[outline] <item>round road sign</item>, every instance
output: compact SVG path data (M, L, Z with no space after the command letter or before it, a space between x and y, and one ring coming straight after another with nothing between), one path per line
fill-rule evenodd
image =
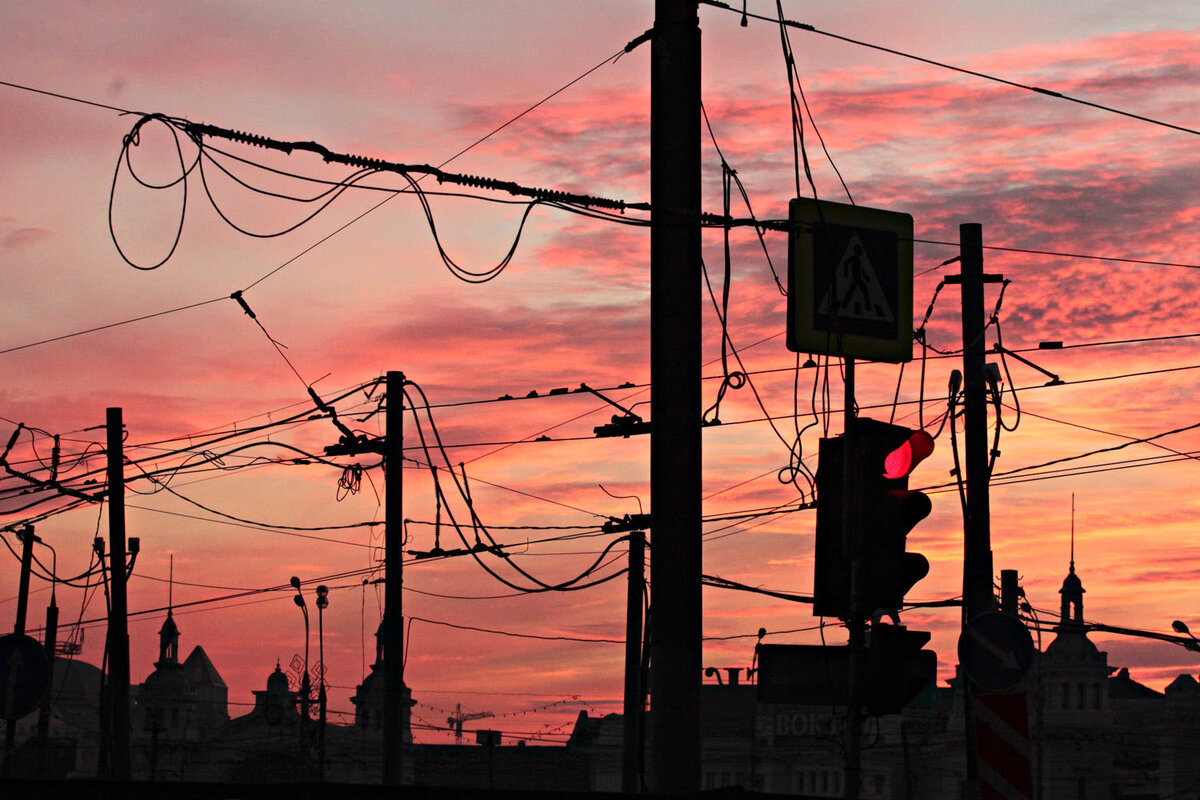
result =
M991 691L1000 691L1011 688L1024 678L1032 662L1034 648L1032 637L1026 627L1016 618L1000 612L987 612L976 617L964 629L958 641L959 661L967 674L980 688Z
M49 679L49 664L43 647L34 639L25 635L9 634L0 637L0 719L17 720L38 708L48 687Z

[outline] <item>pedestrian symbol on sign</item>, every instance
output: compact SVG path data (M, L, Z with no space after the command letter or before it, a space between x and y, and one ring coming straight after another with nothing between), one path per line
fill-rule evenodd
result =
M788 348L793 351L898 363L912 359L912 270L913 218L908 214L805 198L794 198L789 206Z
M893 323L895 318L888 299L864 246L858 231L853 231L842 256L834 270L828 288L817 309L818 314L838 320L860 320Z

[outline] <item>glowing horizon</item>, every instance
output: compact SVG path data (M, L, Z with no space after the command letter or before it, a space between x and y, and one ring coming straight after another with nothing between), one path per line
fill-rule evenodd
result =
M306 384L328 399L399 369L426 391L452 464L464 463L476 510L521 566L549 581L578 574L614 536L530 543L650 508L647 437L593 438L618 409L577 388L582 383L649 417L648 232L543 206L531 211L510 266L482 286L458 282L442 264L417 201L408 193L369 211L404 181L376 175L291 234L271 239L244 238L221 222L193 173L178 249L160 269L143 273L124 264L108 234L108 199L119 150L136 117L0 85L0 250L7 278L0 352L0 438L23 425L62 436L64 455L83 455L111 405L124 408L130 458L154 460L147 444L273 421L309 408ZM1012 279L988 336L1062 378L1064 386L1009 358L1003 422L1020 428L1002 433L991 494L995 570L1017 568L1032 606L1055 615L1068 557L1071 494L1076 494L1076 556L1088 621L1169 633L1171 620L1200 621L1200 545L1189 477L1200 436L1194 429L1079 461L1022 472L1012 471L1188 427L1198 379L1196 147L1188 134L793 30L805 95L823 140L858 204L908 212L916 221L914 319L919 321L953 264L960 222L980 222L986 246L984 270ZM302 2L286 20L258 8L141 10L125 3L0 11L0 39L10 57L0 80L117 107L144 110L408 164L438 164L609 57L652 24L653 4L610 1L555 8L512 3L368 4L353 13ZM382 598L377 575L383 474L370 467L350 494L337 467L289 464L183 476L170 488L225 515L288 526L375 524L300 538L219 518L166 492L128 496L128 530L143 546L130 587L131 612L166 607L168 556L173 555L181 654L201 644L230 688L231 715L303 646L303 627L286 582L365 571L333 582L325 630L332 708L342 713L371 663ZM406 564L405 614L412 622L407 678L427 722L456 705L521 717L534 733L560 729L581 708L619 712L622 659L623 638L624 579L579 592L515 596L466 557ZM1005 8L970 12L929 0L898 20L889 4L868 0L835 10L784 3L789 16L831 31L1195 129L1200 20L1186 3L1166 3L1138 20L1065 2L1036 27ZM733 230L729 334L759 395L730 388L705 436L705 515L718 518L800 502L801 493L777 480L798 430L811 469L823 427L841 432L839 371L807 368L784 347L786 264L786 235L765 232L771 267L752 228ZM649 43L607 64L445 166L450 171L636 202L649 200ZM723 156L745 184L759 219L783 219L796 182L778 27L703 7L704 105ZM812 511L706 524L705 571L776 592L812 593ZM777 641L837 641L805 605L705 588L705 666L749 667L759 626ZM954 359L917 349L909 366L863 364L857 398L866 415L936 432ZM514 240L524 208L430 194L429 202L446 252L474 270L498 263ZM125 170L116 184L114 226L131 259L153 263L169 250L182 206L179 190L139 190ZM961 594L962 516L953 489L931 493L935 510L908 540L933 566L908 597L928 601ZM1200 673L1190 652L1158 641L1092 634L1112 665L1159 689L1180 672ZM83 572L106 514L94 504L37 523L64 576ZM219 205L260 230L285 228L305 214L277 199L249 197L206 165ZM430 550L439 513L428 471L411 462L403 473L411 549ZM227 153L328 182L351 172L307 152L288 156L216 141ZM162 125L145 125L133 160L146 177L165 182L180 172L173 142ZM933 631L941 678L952 673L959 612L947 608L905 611L906 624ZM957 286L941 290L926 330L938 351L961 347ZM715 403L721 380L721 325L704 295L704 405ZM160 613L131 619L133 681L152 671ZM323 418L269 434L317 455L341 433ZM808 119L806 144L819 197L847 201ZM61 624L103 617L103 598L60 585ZM946 431L912 485L951 484L952 455ZM722 210L720 159L704 132L705 210ZM704 232L706 270L719 303L725 257L719 228ZM0 627L15 617L16 561L0 577ZM335 403L343 420L374 409L379 390ZM37 433L37 456L23 433L12 462L46 459L50 440ZM278 586L279 592L189 608L208 596ZM28 627L37 629L49 585L35 578ZM100 663L103 625L90 626L81 659ZM255 179L305 195L315 186L261 174ZM288 362L229 294L238 290ZM442 510L441 547L462 547ZM382 414L351 426L378 437ZM102 468L103 455L92 448L78 470ZM29 346L143 316L141 321ZM735 192L733 216L751 215ZM405 443L419 443L411 413ZM554 638L519 638L469 628Z

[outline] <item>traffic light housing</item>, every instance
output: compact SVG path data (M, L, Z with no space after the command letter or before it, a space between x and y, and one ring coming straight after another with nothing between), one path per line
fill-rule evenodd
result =
M862 694L863 709L870 717L897 713L910 704L930 706L935 698L937 663L936 653L922 649L931 637L929 632L909 630L903 626L875 624L870 627L865 650L865 670ZM758 658L757 697L760 703L843 706L849 705L853 693L850 646L843 645L812 645L760 644L755 648Z
M898 713L907 705L926 692L934 692L936 685L937 659L935 652L922 649L932 636L927 631L913 631L899 625L873 624L870 630L867 646L867 666L865 708L868 715L875 716Z
M911 587L928 574L929 564L923 555L906 552L906 535L932 511L931 501L924 493L908 490L908 475L933 449L933 439L926 432L857 417L841 437L821 440L817 476L817 512L814 589L814 615L850 618L853 606L852 590L857 592L857 609L863 617L880 610L890 612L899 608Z

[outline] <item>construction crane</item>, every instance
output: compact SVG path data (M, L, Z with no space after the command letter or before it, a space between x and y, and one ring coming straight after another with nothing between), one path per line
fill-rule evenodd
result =
M464 714L461 708L461 704L456 704L456 709L455 714L447 719L447 726L455 731L455 744L461 744L463 728L463 722L468 721L496 716L489 711L475 712Z

